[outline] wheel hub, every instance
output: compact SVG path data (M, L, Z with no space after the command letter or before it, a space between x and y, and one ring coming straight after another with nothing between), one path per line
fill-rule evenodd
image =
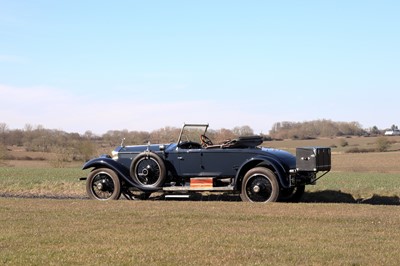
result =
M103 183L98 183L96 186L98 190L103 191L104 186Z
M259 185L255 185L253 188L253 192L255 193L259 193L261 189Z
M146 167L142 170L142 176L145 176L146 177L150 175L151 171L151 167L150 165L146 165L148 166Z

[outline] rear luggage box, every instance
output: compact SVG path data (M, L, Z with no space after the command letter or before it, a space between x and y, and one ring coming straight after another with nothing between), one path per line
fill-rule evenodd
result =
M302 147L300 148L296 148L296 170L299 172L307 172L330 171L331 167L331 149L326 147Z

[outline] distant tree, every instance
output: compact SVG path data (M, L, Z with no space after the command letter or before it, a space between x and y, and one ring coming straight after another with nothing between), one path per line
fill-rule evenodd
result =
M391 127L391 130L396 131L394 130L398 130L398 126L393 124Z
M89 130L85 131L85 132L83 136L85 138L90 140L91 139L95 136L92 131Z
M208 130L207 134L214 143L221 143L227 140L236 138L236 136L233 132L232 130L224 128L217 130Z
M319 127L319 132L320 136L328 137L332 137L336 136L337 132L336 128L335 123L329 120L323 120L319 123L321 124L319 126L317 121L315 127Z
M361 126L358 122L338 122L338 126L339 134L342 135L350 135L348 136L355 135L362 135L363 131L362 127Z
M128 141L129 143L138 144L143 144L148 143L148 142L150 139L150 133L145 131L131 131L128 136L130 136L125 140Z
M370 131L371 134L373 135L377 135L381 134L381 133L377 126L373 126Z
M329 137L349 135L362 135L364 131L361 126L358 122L334 122L330 120L314 120L316 121L296 122L281 122L275 123L269 133L272 138L277 139L303 139L321 137Z
M381 152L385 152L388 151L388 150L391 146L391 144L389 140L385 137L380 137L376 140L377 150L377 151Z
M6 145L6 140L7 134L9 130L8 129L8 125L5 123L0 123L0 143L4 145Z
M249 136L254 135L254 132L252 128L247 125L239 127L235 127L232 131L235 135L240 136Z
M6 146L1 143L0 144L0 162L5 159L6 159L7 155L7 150Z
M88 140L85 140L78 142L77 149L78 155L76 159L82 159L83 161L87 161L92 158L95 154L96 150L96 147L93 141Z
M6 145L8 145L13 146L11 145L21 146L23 145L24 133L22 130L18 129L14 130L9 130L7 134L8 135L6 138Z
M34 139L33 126L30 124L25 124L25 126L23 132L23 144L29 151L31 144L32 140Z
M126 134L125 134L121 131L114 130L110 130L106 133L102 135L102 139L110 144L110 145L115 146L120 144L122 140L122 139L126 138Z
M33 126L32 125L28 123L29 124L25 124L24 128L25 129L23 130L28 132L33 130Z
M160 129L152 131L150 134L150 139L151 143L168 143L175 142L177 141L177 137L179 134L180 130L179 128L171 127L165 127Z

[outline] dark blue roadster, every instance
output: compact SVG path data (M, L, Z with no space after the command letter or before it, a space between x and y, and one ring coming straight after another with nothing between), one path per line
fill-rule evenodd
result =
M84 165L83 169L93 168L86 179L86 188L88 196L93 199L102 200L117 200L122 194L129 199L146 199L154 192L161 192L167 196L186 196L192 193L213 192L238 193L243 201L257 202L298 201L304 192L305 185L313 184L323 175L330 171L331 165L331 156L329 148L317 147L296 148L296 156L285 151L260 147L264 140L259 136L244 136L217 144L213 143L207 136L208 124L184 124L176 143L166 144L153 144L133 146L127 146L123 143L114 150L111 155L104 155L89 161ZM318 177L317 172L323 173Z

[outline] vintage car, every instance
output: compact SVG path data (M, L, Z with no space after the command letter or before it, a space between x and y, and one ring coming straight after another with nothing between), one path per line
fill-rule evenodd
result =
M80 180L86 180L86 188L88 196L93 199L102 200L117 200L122 193L127 199L146 199L154 192L160 192L166 196L181 196L207 192L230 193L240 194L242 201L257 202L298 201L304 192L305 185L313 184L331 169L331 157L330 148L316 147L296 148L296 156L285 151L260 147L264 140L259 136L245 136L229 140L219 144L214 144L207 136L208 124L184 124L176 143L127 146L122 143L109 155L103 155L84 164L83 169L92 169L88 176ZM317 172L323 174L318 177Z

